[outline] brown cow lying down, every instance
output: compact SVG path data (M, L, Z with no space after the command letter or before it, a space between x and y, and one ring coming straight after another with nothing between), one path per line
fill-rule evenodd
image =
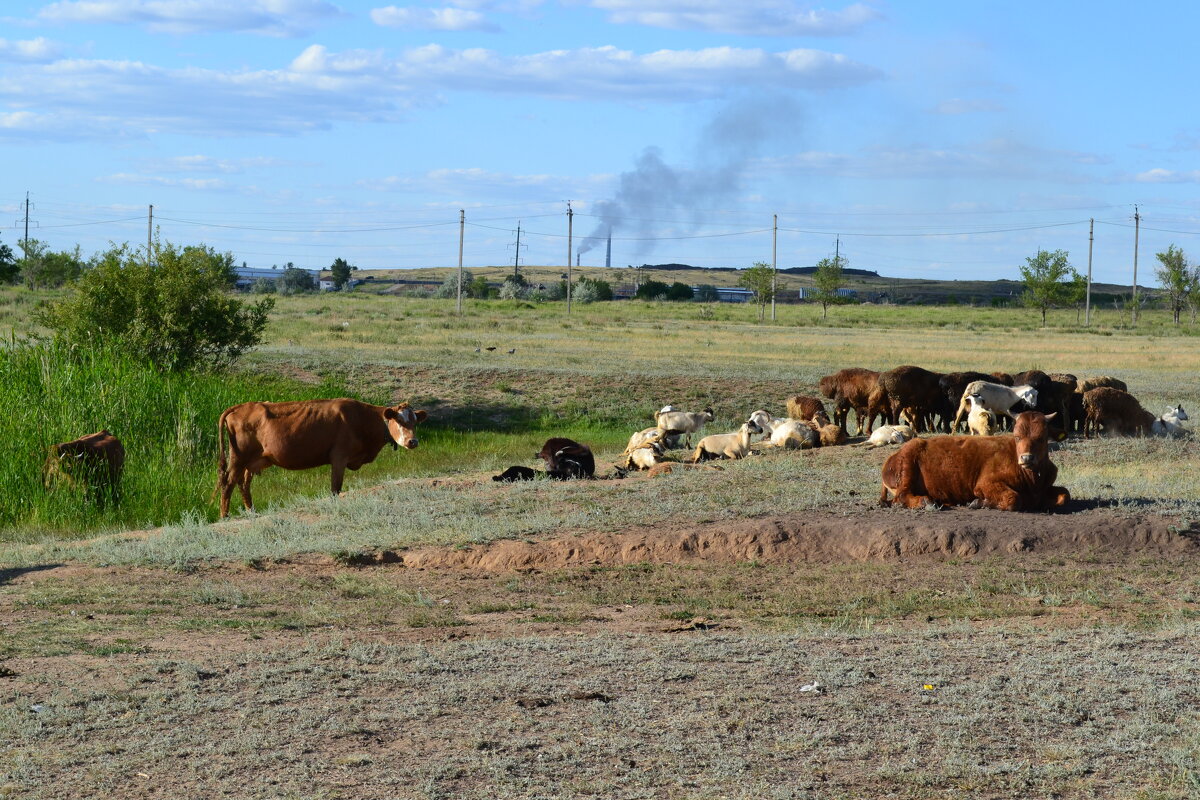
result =
M222 413L218 425L220 455L217 490L220 494L220 517L227 517L230 498L235 487L239 488L246 509L253 508L250 486L253 477L272 465L291 470L300 470L331 465L331 490L335 495L341 491L345 469L355 470L373 461L385 445L415 449L419 442L414 431L415 425L427 417L424 410L413 410L407 402L391 407L378 406L347 398L287 402L249 402L233 406Z
M882 470L881 505L897 504L909 508L919 508L929 504L979 506L1018 511L1040 511L1064 505L1071 497L1065 488L1053 485L1058 470L1048 457L1048 417L1038 412L1024 412L1017 417L1012 436L985 437L943 436L912 440L887 459Z
M119 500L119 484L125 461L125 453L122 443L106 429L67 442L52 445L43 468L43 486L48 489L58 480L69 486L83 485L86 495L102 507L110 501L116 504Z
M535 456L545 461L547 474L550 478L564 480L575 478L594 478L595 466L593 454L587 446L566 438L550 438Z

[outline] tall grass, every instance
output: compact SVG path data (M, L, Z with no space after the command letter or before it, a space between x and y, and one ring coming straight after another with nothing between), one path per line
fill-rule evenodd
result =
M15 540L46 533L69 536L77 530L111 526L127 527L176 520L185 514L212 515L211 493L215 480L217 419L224 408L243 401L337 396L349 394L345 387L329 381L314 386L269 376L159 372L131 355L104 349L72 349L59 344L12 341L0 347L0 484L0 539ZM41 470L50 445L106 428L124 442L127 458L120 504L103 508L85 498L84 491L59 484L48 490L42 486Z

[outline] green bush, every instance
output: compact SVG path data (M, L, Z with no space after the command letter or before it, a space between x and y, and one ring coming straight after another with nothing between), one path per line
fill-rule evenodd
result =
M220 255L204 246L175 247L169 244L155 249L156 263L149 263L126 244L114 247L96 258L96 264L78 281L74 295L35 311L35 319L68 344L84 347L99 343L116 345L145 356L159 368L181 372L196 367L223 367L260 342L274 298L265 298L248 306L229 293L235 277L231 254Z

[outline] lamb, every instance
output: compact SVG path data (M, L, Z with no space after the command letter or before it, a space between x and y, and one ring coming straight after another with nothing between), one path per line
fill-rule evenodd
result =
M632 434L622 455L626 455L641 446L653 441L661 441L665 449L674 449L680 446L681 435L665 435L658 427L650 427Z
M656 464L661 463L664 459L665 449L661 441L656 440L647 443L629 452L621 469L626 470L649 470Z
M1133 395L1121 390L1107 387L1100 387L1088 391L1082 396L1085 416L1084 435L1089 438L1094 434L1098 435L1102 426L1105 434L1133 436L1150 434L1156 420L1154 416L1143 408Z
M1015 416L1012 412L1013 408L1019 406L1036 407L1038 394L1036 389L1028 385L1021 385L1010 387L983 381L969 383L964 392L951 427L951 433L956 432L960 423L973 407L980 405L999 416L1003 415L1015 421Z
M691 461L694 464L702 461L717 458L741 459L750 453L750 435L762 433L762 429L756 422L748 421L741 426L737 432L730 433L709 435L700 440Z
M1151 431L1152 435L1171 438L1184 438L1190 435L1189 431L1182 426L1181 422L1187 420L1188 416L1180 404L1160 416L1152 425Z
M981 405L973 404L967 419L968 429L971 435L988 436L994 435L999 431L998 418L994 413Z
M815 422L807 423L811 429L816 432L820 442L820 446L825 447L838 446L846 444L848 440L848 433L838 425L834 424L829 424L821 425Z
M699 432L707 422L711 422L715 417L712 408L707 408L702 412L660 411L655 415L658 429L669 435L686 435L686 447L691 447L691 434Z
M865 442L858 443L854 446L866 447L871 449L887 445L901 445L915 437L916 431L909 425L882 425L875 429Z

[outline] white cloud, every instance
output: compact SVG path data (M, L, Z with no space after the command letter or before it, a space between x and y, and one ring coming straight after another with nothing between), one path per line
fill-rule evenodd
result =
M138 186L150 186L179 188L202 191L228 191L234 188L226 182L219 179L179 179L133 173L117 173L97 179L102 183Z
M62 49L60 45L44 38L40 37L32 40L9 40L0 38L0 61L39 63L49 62L59 57Z
M1141 183L1200 183L1200 170L1185 171L1181 172L1159 168L1154 168L1134 175L1134 181Z
M339 8L324 0L61 0L45 7L39 14L40 19L56 23L131 24L140 25L155 33L184 34L215 32L242 32L283 37L299 36L310 32L329 20L345 15Z
M733 87L751 85L764 89L829 89L858 85L881 78L880 71L837 54L807 49L773 53L758 49L663 50L644 54L608 47L553 51L514 57L483 49L452 50L432 44L389 57L382 52L357 50L334 53L314 44L281 69L226 71L193 68L169 69L134 61L67 59L44 65L18 65L0 74L0 114L23 112L50 120L73 136L140 136L160 132L204 134L292 133L325 128L339 122L399 121L410 108L435 102L445 93L456 91L509 93L544 97L633 102L652 100L674 102L721 97Z
M677 30L699 30L742 35L773 36L831 36L852 34L882 15L872 7L859 2L838 11L807 8L789 0L760 0L756 2L731 3L726 0L592 0L591 6L608 12L611 22L633 24Z
M201 155L192 155L145 161L145 169L157 173L200 173L241 174L251 170L275 168L290 168L298 166L297 162L267 157L224 159Z
M499 31L498 27L478 11L454 7L434 8L402 7L388 6L371 10L370 17L378 25L413 30L456 31Z

